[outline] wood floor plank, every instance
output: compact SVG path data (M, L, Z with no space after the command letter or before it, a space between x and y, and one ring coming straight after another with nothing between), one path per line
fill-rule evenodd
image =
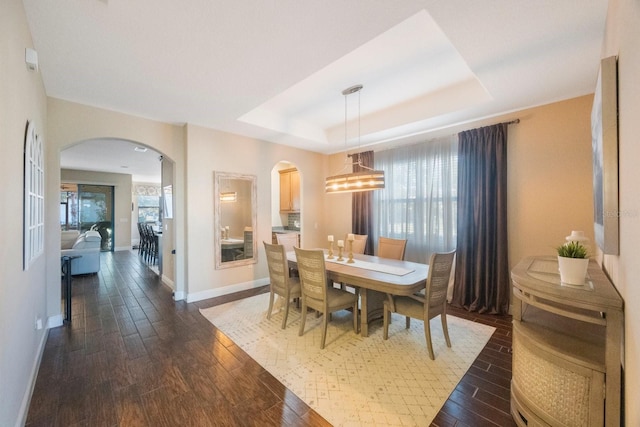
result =
M501 427L507 427L511 426L515 427L515 423L509 413L498 410L495 407L477 399L470 399L455 390L450 395L449 400L458 404L459 405L464 407L466 411L474 414L478 416L482 419Z
M127 387L113 390L113 397L117 420L117 425L136 427L141 427L149 425L145 415L145 411L141 401L139 392L137 386L132 385Z

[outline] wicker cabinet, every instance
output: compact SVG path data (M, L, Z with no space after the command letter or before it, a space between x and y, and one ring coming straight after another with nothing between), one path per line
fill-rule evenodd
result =
M294 168L292 169L279 170L280 178L280 212L285 212L287 213L300 211L300 183L299 172Z
M623 302L613 285L595 262L590 260L587 282L583 287L567 286L560 283L556 257L530 257L522 260L512 271L514 299L513 328L513 370L511 386L511 412L517 424L523 426L620 426L621 398L620 392L621 340L623 317Z

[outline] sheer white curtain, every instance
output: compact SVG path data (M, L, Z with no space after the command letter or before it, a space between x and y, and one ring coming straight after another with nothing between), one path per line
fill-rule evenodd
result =
M374 153L374 169L385 171L385 188L374 191L373 216L373 238L376 243L379 236L407 239L405 259L409 261L428 263L430 255L434 252L452 251L456 245L457 173L457 134L409 146L404 146Z

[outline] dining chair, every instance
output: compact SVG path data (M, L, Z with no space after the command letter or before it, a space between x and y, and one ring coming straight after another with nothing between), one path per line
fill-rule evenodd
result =
M243 232L244 242L243 254L245 259L253 258L254 254L253 253L253 231L251 227L245 227Z
M284 246L285 252L293 251L293 248L299 245L298 243L299 237L298 233L276 233L276 239L277 243ZM294 268L289 268L289 272L290 276L297 276L298 274L297 270L293 269Z
M364 254L365 252L368 236L369 235L364 235L354 234L354 240L352 243L352 253L357 254ZM348 236L349 235L345 236L345 242L349 241L348 240ZM348 252L348 247L347 250Z
M285 309L282 324L282 329L286 328L286 324L291 300L297 298L301 298L301 286L298 277L290 277L289 273L288 263L284 246L276 244L271 244L263 242L265 248L270 280L270 292L269 305L266 319L270 319L273 308L274 298L275 294L280 295L285 300Z
M156 260L158 256L158 237L153 230L152 226L144 223L140 225L141 239L142 237L144 241L142 251L143 260L148 263L155 264Z
M404 258L407 240L405 239L394 239L380 236L378 240L377 256L382 258L386 258L399 260L403 260Z
M447 347L451 347L446 320L446 297L455 251L445 253L435 253L430 257L429 268L424 294L420 293L408 296L395 296L388 294L387 299L384 303L383 322L383 339L387 340L391 313L397 313L406 316L406 329L410 327L410 317L423 320L426 341L430 358L435 361L431 337L430 320L440 315L444 335Z
M293 247L298 246L298 233L277 233L276 237L278 244L285 246L285 252L293 251Z
M325 347L327 328L330 314L336 311L352 308L353 312L353 326L356 333L358 329L358 295L329 286L325 266L324 254L323 250L306 250L295 247L298 270L300 277L302 300L302 318L299 330L299 336L303 336L305 325L306 313L308 308L314 309L323 314L321 349Z
M138 248L138 254L142 256L145 254L146 250L146 236L145 231L143 228L143 224L139 222L138 221L137 225L140 238Z

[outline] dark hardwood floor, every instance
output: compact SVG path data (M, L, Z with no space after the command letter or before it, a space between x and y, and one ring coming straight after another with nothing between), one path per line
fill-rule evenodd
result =
M173 302L171 292L133 252L102 253L102 264L100 274L73 278L72 322L68 325L50 329L28 414L27 426L319 426L330 425L199 314L199 309L264 292L265 288L188 304L183 301ZM432 424L436 426L515 426L509 414L509 387L511 375L511 318L506 316L479 315L452 308L450 314L497 327L496 331L485 348L453 392Z

